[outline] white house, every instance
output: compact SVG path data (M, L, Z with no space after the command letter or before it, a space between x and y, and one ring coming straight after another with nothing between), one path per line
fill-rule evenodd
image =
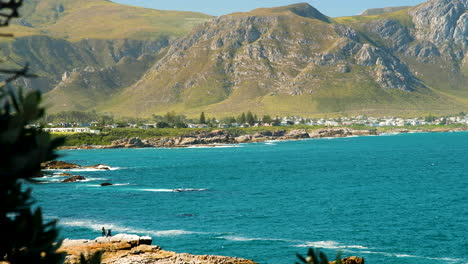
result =
M50 132L55 133L53 132L72 133L87 133L96 134L100 134L100 130L93 130L88 127L72 127L70 128L44 128L44 131Z

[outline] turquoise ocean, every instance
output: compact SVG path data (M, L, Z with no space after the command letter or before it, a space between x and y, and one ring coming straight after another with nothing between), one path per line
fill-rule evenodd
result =
M209 148L82 150L61 151L61 160L87 165L102 163L113 167L111 171L74 171L73 174L85 176L89 181L74 183L60 183L58 176L45 179L43 184L32 184L34 195L48 220L58 219L62 237L76 239L100 237L100 227L111 228L113 234L126 233L152 236L153 243L171 251L232 256L252 259L260 263L283 264L296 262L296 253L305 254L309 247L321 248L333 259L339 251L345 256L364 256L367 263L430 264L453 263L468 264L468 132L454 133L425 133L295 141L255 143ZM112 182L114 186L100 187L102 182Z

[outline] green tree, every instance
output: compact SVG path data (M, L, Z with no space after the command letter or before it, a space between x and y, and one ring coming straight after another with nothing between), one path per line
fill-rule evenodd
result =
M262 123L266 124L270 124L274 121L273 120L270 115L264 115L262 118Z
M435 120L438 118L434 116L430 114L431 115L429 115L424 118L425 122L431 123L435 121Z
M246 121L250 126L251 124L251 126L255 124L255 119L252 113L250 112L252 111L248 111L246 117Z
M169 123L162 121L160 123L159 121L156 125L157 128L168 128L170 127Z
M237 123L242 124L246 123L247 121L245 113L242 113L237 119Z
M206 124L206 119L205 114L203 111L200 115L199 122L199 124Z
M7 76L2 76L4 83L0 89L0 232L1 236L0 243L0 262L12 263L29 263L48 264L63 263L66 253L57 253L57 249L61 246L61 242L58 238L58 230L56 226L56 221L44 222L40 206L33 208L34 204L31 194L31 188L25 187L24 182L34 182L33 178L41 176L41 163L57 158L53 150L64 142L62 138L51 139L50 135L41 129L30 125L44 116L44 109L40 107L41 95L37 90L24 95L21 89L14 91L10 82L20 77L30 77L27 66L19 70L4 70L0 69L0 73L7 74ZM18 17L18 10L22 4L21 0L0 1L0 26L7 26L12 18ZM89 260L83 257L81 263L92 261L96 263L100 262L100 253L92 256Z

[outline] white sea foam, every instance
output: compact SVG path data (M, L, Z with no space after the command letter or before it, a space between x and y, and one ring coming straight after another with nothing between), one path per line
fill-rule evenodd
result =
M295 246L298 247L311 247L318 248L337 249L367 249L367 247L358 245L343 245L338 242L334 241L317 241L313 242L308 242L298 245Z
M292 242L298 242L296 241L289 240L274 238L252 238L243 236L235 235L229 235L225 236L221 236L217 238L228 240L231 241L245 242L248 241L275 241Z
M414 255L408 254L391 253L387 252L373 251L359 251L360 254L374 254L383 255L387 257L406 258L417 258L431 260L438 260L443 261L447 263L467 263L465 259L451 258L447 257L441 258L437 258L421 256Z
M109 168L108 170L106 169L88 168L84 168L68 169L47 169L43 171L46 171L63 172L89 172L106 171L113 171L123 169L120 167L107 167Z
M174 190L172 189L141 189L141 191L154 192L174 192Z
M100 231L103 226L107 229L112 229L116 233L133 233L152 236L161 237L169 237L186 235L195 234L203 234L203 233L184 230L149 230L126 227L110 223L99 223L95 221L89 220L67 220L61 219L59 222L60 225L74 227L80 227L89 229L97 231Z
M241 145L237 144L232 144L228 145L222 144L216 145L218 144L214 144L212 145L196 146L191 146L186 148L195 148L199 149L214 148L235 148L242 147Z
M140 189L141 191L154 192L194 192L205 191L208 189L198 189L188 188L184 188L182 189Z

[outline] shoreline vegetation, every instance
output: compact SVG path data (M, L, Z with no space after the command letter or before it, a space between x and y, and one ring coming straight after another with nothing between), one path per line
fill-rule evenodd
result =
M366 136L376 136L384 134L418 133L423 132L449 132L468 131L468 125L454 124L452 125L433 125L402 127L381 127L377 128L361 126L345 127L337 127L309 126L301 125L282 127L261 127L239 128L215 129L170 128L154 129L122 128L115 128L104 130L101 134L73 133L52 133L52 137L65 137L65 144L58 150L89 149L145 148L170 148L205 147L245 143L255 143L271 141L299 140L303 139L320 138L332 138Z

